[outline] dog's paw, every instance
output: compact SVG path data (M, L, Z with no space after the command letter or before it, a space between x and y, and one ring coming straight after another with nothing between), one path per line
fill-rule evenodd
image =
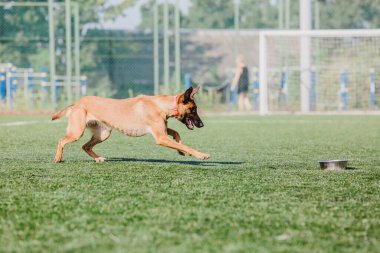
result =
M105 160L106 159L102 157L98 157L96 158L95 159L96 163L103 163Z
M55 163L60 163L62 161L62 157L56 156L54 160Z
M195 157L201 160L204 160L209 158L211 156L209 154L201 153L200 153Z
M178 154L182 156L185 156L185 153L181 151L178 151Z

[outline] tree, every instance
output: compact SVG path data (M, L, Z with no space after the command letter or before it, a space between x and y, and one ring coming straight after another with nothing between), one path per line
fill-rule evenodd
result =
M182 27L191 28L224 28L226 29L234 27L234 7L232 1L218 0L193 0L187 17L184 17L182 24Z
M320 0L320 27L323 29L346 29L369 28L376 28L380 27L380 0L353 0L349 1L341 0Z
M190 8L188 16L181 13L181 28L233 28L234 24L233 11L234 13L233 3L229 1L221 0L193 0ZM141 7L141 11L143 19L140 24L140 28L146 28L153 29L153 9L155 0L151 0ZM169 10L169 27L174 27L174 5L168 2ZM159 14L159 24L162 25L163 23L163 5L161 2L158 6Z
M12 6L11 3L7 6L0 6L0 55L1 63L11 62L18 67L27 68L32 67L38 72L42 66L46 67L49 74L49 48L48 9L46 6L40 7L28 7ZM127 0L121 1L116 5L111 5L107 4L107 0L82 0L70 2L79 4L80 18L80 27L90 24L98 24L102 16L105 19L114 19L123 14L124 10L135 2L135 0ZM65 26L65 10L62 0L59 5L55 10L54 14L56 55L56 74L61 75L65 73L66 51ZM99 45L99 43L88 43L85 38L82 38L81 59L82 73L87 74L90 80L95 80L91 85L98 85L99 76L107 75L105 71L99 68L99 64L101 60L97 57ZM39 1L28 1L31 2L41 2ZM111 90L112 86L107 89Z
M248 29L260 29L277 28L278 24L278 9L276 5L270 1L264 0L242 0L240 4L240 27Z

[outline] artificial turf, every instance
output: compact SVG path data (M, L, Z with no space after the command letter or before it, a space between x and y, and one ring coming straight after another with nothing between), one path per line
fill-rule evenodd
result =
M245 252L380 252L380 116L204 116L205 128L190 131L172 119L168 124L179 131L185 144L212 156L205 161L179 156L175 151L155 145L152 137L130 138L113 131L111 138L94 149L108 159L107 163L97 164L80 149L89 138L88 133L77 143L66 145L63 164L53 164L57 140L64 135L66 120L52 124L47 116L0 116L0 252ZM349 158L349 171L323 171L318 168L317 159Z

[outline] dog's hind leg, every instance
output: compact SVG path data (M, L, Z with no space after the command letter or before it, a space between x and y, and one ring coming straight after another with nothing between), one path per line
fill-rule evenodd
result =
M167 131L168 135L172 136L175 141L176 139L176 142L181 143L182 143L181 140L180 136L178 132L170 128L167 128ZM180 155L184 156L185 154L184 152L177 150Z
M105 158L101 157L98 155L92 150L94 146L106 140L110 136L111 132L111 128L103 124L98 121L90 121L86 124L91 130L93 134L91 140L86 143L82 146L82 149L90 156L95 159L96 162L104 162Z
M55 162L58 163L62 161L63 150L65 145L69 143L74 142L80 139L85 129L85 122L86 114L85 110L81 109L73 109L73 110L69 118L68 127L67 126L66 136L59 140L56 154L55 158Z

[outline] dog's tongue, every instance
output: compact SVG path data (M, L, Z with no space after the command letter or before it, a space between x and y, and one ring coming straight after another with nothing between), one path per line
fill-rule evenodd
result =
M187 118L186 121L187 126L191 129L194 127L191 120Z

